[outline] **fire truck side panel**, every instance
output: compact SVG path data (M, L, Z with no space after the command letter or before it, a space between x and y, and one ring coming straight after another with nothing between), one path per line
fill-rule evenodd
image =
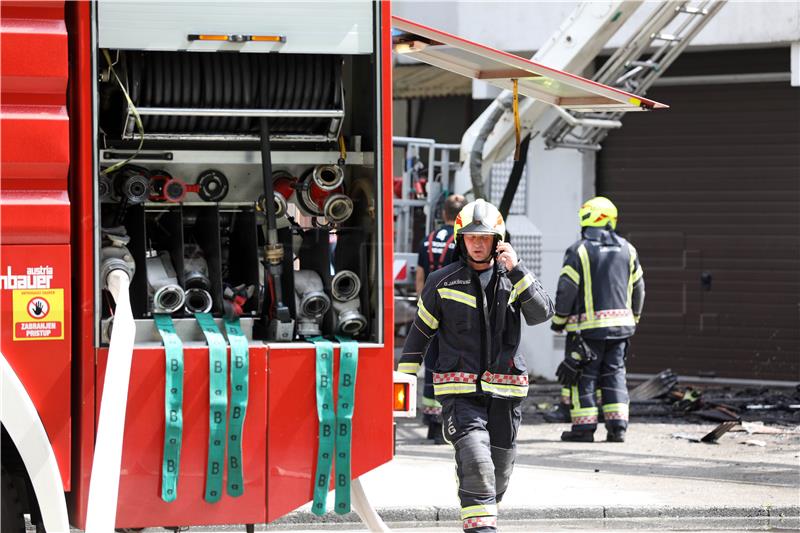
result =
M394 370L394 279L392 266L394 257L393 199L393 136L393 124L392 73L393 69L392 46L391 2L380 2L380 87L380 110L378 128L380 138L382 171L380 180L383 184L381 201L383 205L382 216L383 223L380 227L383 232L382 240L383 248L383 292L384 343L390 358L390 370Z
M267 499L267 521L275 520L311 500L313 496L313 479L317 460L319 423L316 416L316 400L314 380L308 378L315 375L315 353L313 349L282 349L272 347L269 356L269 384L268 407L269 431L267 453L268 494ZM392 421L391 398L387 395L386 402L375 396L375 391L389 390L392 382L391 364L384 347L360 347L352 435L352 477L356 478L392 459ZM339 348L334 349L334 375L338 375ZM331 485L332 491L335 469L332 468Z
M37 409L56 456L65 491L70 488L70 440L71 430L70 407L71 366L70 253L70 246L66 245L29 246L18 245L0 247L0 265L3 289L0 293L0 350L19 378Z
M153 3L142 9L140 2L124 1L102 2L98 4L99 33L97 42L101 48L122 49L259 52L279 52L285 54L367 54L372 52L371 32L363 30L373 25L372 3L363 1L337 2L334 10L328 2L287 1L252 2L232 8L225 3L195 2L168 2ZM198 41L187 43L185 35L195 34L277 36L284 37L283 43L250 41L244 42Z
M71 419L70 414L71 358L71 324L70 205L67 193L67 175L70 162L69 118L65 107L68 66L67 41L63 2L35 3L5 2L1 5L0 46L0 132L0 283L0 350L19 379L38 413L55 455L63 488L70 490Z
M95 267L94 234L95 218L94 214L93 128L93 104L90 2L68 2L66 16L69 35L70 69L70 125L72 133L70 190L73 208L72 212L73 284L74 295L73 306L76 326L74 347L75 351L73 402L73 427L74 447L72 457L72 490L68 495L68 507L71 523L79 527L84 527L95 436L95 391L94 278Z
M11 5L8 1L1 6L3 21L1 31L3 44L0 50L2 105L0 124L3 133L0 145L2 156L2 176L0 190L65 190L69 160L69 120L65 103L68 67L67 46L67 34L64 22L63 2L40 6Z
M207 348L186 346L184 350L183 428L177 499L169 504L161 499L161 477L164 437L164 396L165 362L164 350L160 348L138 348L134 351L124 437L116 527L130 528L151 526L156 516L160 524L200 525L205 524L264 523L266 518L266 484L264 467L267 448L266 400L267 396L266 370L267 348L250 347L249 397L243 433L243 463L244 491L241 497L231 497L225 492L219 502L207 503L204 498L209 436L209 373ZM98 383L96 403L98 415L108 349L102 348L98 350ZM227 480L227 468L223 480Z

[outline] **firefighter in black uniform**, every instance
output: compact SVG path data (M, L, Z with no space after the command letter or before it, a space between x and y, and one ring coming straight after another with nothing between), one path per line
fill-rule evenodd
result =
M435 336L439 343L439 354L434 371L434 392L441 404L445 439L454 446L464 531L479 532L496 531L497 505L506 491L515 460L515 440L521 417L521 400L527 396L528 378L525 357L519 351L522 315L530 326L548 320L553 314L552 302L536 279L519 260L510 243L504 242L505 226L502 216L494 206L480 199L466 205L456 218L454 229L460 260L430 274L419 299L418 312L404 346L398 371L416 374L430 340Z
M462 195L451 195L446 198L442 210L443 225L427 236L420 245L418 253L418 266L415 279L416 291L418 295L422 294L425 281L429 274L451 263L455 254L454 225L455 218L467 202ZM433 440L435 444L446 444L442 433L441 414L441 405L435 398L433 386L433 371L438 355L438 343L435 337L430 344L424 358L425 366L422 410L424 421L428 426L427 439Z
M555 310L551 328L557 331L567 330L566 354L556 373L562 384L571 388L571 431L563 432L561 439L565 441L593 442L598 421L597 386L601 389L603 415L607 433L606 441L624 442L627 428L629 399L625 373L625 360L630 338L634 333L642 311L645 293L643 273L635 247L616 233L617 209L611 201L603 197L596 197L587 201L579 210L582 238L567 249L558 283Z

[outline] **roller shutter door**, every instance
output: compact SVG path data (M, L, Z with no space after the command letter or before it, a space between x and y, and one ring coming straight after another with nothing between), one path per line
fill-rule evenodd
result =
M630 238L639 251L645 272L647 296L642 322L634 340L628 371L635 373L654 373L668 367L681 374L762 380L800 380L800 89L783 82L654 88L647 96L672 106L669 111L630 115L624 119L624 127L608 136L598 157L597 193L609 196L620 207L620 233Z

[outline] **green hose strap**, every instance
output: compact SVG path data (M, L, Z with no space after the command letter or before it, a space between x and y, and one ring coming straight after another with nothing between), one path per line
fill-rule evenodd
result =
M358 343L349 338L341 336L335 336L340 343L340 358L338 390L338 398L336 419L337 429L335 439L336 452L335 469L336 474L335 493L335 512L339 514L345 514L351 511L350 491L351 477L351 465L352 419L354 411L355 392L358 358Z
M209 503L217 502L221 498L223 473L225 461L227 390L227 345L212 316L208 313L195 313L195 317L205 336L209 347L209 439L205 499Z
M333 372L333 344L319 336L308 339L316 345L316 401L319 424L319 445L313 497L312 512L317 515L325 515L330 472L333 457L334 445L333 427L335 420L333 400L332 376Z
M244 490L243 481L242 444L243 428L248 402L248 389L249 355L248 342L241 329L239 318L225 318L224 323L229 343L231 347L231 365L230 374L231 396L231 406L228 423L228 478L227 491L230 496L241 496Z
M163 452L161 498L166 502L173 502L177 497L177 486L179 471L182 436L183 417L182 413L184 368L182 343L175 331L173 323L169 315L165 314L154 314L154 320L157 328L162 338L165 349L165 366L166 370L165 379L165 432Z

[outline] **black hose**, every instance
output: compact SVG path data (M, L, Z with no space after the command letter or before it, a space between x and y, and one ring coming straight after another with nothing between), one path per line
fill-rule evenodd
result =
M239 57L242 61L241 70L242 107L247 108L253 105L251 98L251 86L250 63L250 54L240 54ZM247 117L244 117L239 120L238 130L239 129L241 133L246 133L249 128L249 121Z
M277 84L274 99L274 109L286 109L286 95L288 91L289 77L288 69L286 68L286 59L284 55L278 54L270 66L270 76L275 79ZM282 120L275 120L274 124L270 124L273 131L279 129Z
M193 87L191 81L191 64L190 57L185 54L176 54L179 60L181 75L181 102L185 105L192 107L194 107L192 103L192 91ZM178 127L180 131L192 131L189 127L190 117L185 115L181 119Z
M271 250L273 246L279 244L276 225L275 204L272 200L274 192L272 176L271 150L269 137L270 133L269 126L269 119L262 116L259 120L260 132L260 148L262 160L262 177L265 202L267 227L265 251ZM285 308L282 299L281 272L281 263L273 264L269 260L266 264L273 277L273 283L275 294L276 315L281 315L278 311ZM265 306L264 314L266 322L270 310ZM265 260L268 254L265 253Z
M170 57L168 53L162 53L162 58L160 76L160 82L162 94L162 106L167 107L171 105L172 99L172 85L173 77L170 72ZM160 119L160 124L159 128L161 132L168 131L168 126L171 121L174 121L174 117L170 116L162 116Z
M150 106L157 107L162 105L162 90L163 88L161 82L162 57L160 52L156 52L153 57L152 83L153 87L153 92ZM161 117L154 115L153 114L151 127L154 132L160 131L161 121Z
M222 82L223 96L221 108L231 108L233 103L233 84L235 83L232 74L233 67L230 61L226 60L229 54L223 53L218 53L222 67ZM231 131L231 126L234 121L231 117L222 117L219 127L223 132L227 132Z
M190 63L191 93L191 104L193 108L197 108L201 107L201 91L202 87L201 83L200 58L198 53L191 53L189 56ZM190 132L194 132L198 121L198 117L193 116L188 119L187 127Z
M143 80L143 86L141 98L138 106L145 107L150 106L150 102L152 101L152 90L153 86L152 81L153 61L146 61L143 66L142 70ZM149 131L152 126L152 117L147 115L141 117L145 131Z
M220 103L222 99L223 92L222 85L224 81L222 77L222 66L221 66L219 54L215 52L216 53L212 53L212 60L213 74L212 72L213 92L211 107L221 107ZM221 117L211 117L209 121L209 131L216 132L219 130L221 123Z
M213 68L212 64L213 58L211 53L204 53L200 55L202 59L201 62L203 71L202 75L203 83L202 96L203 94L203 108L209 108L213 107ZM210 117L204 116L199 118L199 127L202 132L210 132Z
M181 74L180 61L178 54L173 53L169 53L165 64L168 65L169 73L165 77L171 79L172 89L168 106L173 107L181 105L181 82L182 78ZM166 132L172 132L176 130L183 117L172 115L169 118L166 128Z
M307 56L302 58L301 69L301 78L299 86L303 88L303 97L298 107L301 109L309 109L311 104L313 88L315 78L313 78L313 68L314 60L313 56ZM304 118L299 120L297 125L299 130L306 130L310 122L310 118Z

